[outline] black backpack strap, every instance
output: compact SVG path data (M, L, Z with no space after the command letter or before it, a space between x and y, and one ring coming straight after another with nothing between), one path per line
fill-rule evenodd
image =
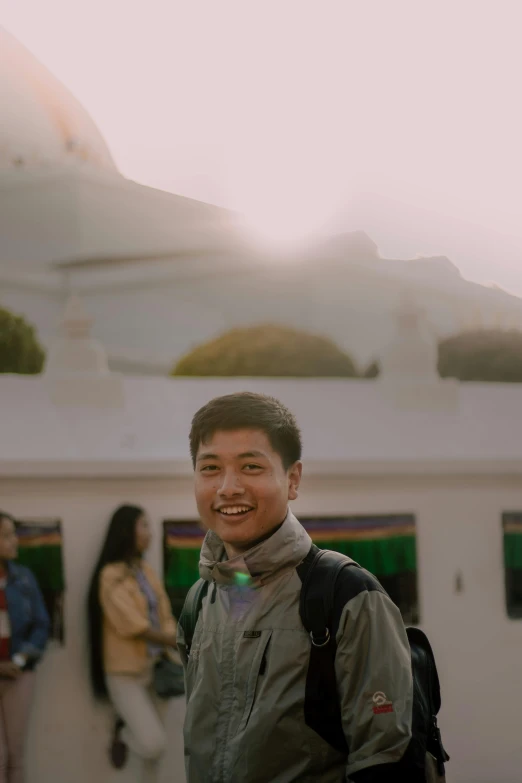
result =
M441 699L440 684L434 654L426 634L421 629L409 626L406 630L411 651L415 709L412 716L412 735L415 741L412 745L423 750L425 749L436 759L438 775L443 776L445 769L444 765L450 758L443 745L441 734L437 721L437 715L441 706Z
M300 613L303 624L310 634L314 648L326 646L334 633L337 629L333 627L333 617L335 598L335 586L340 571L347 566L358 565L353 561L339 553L327 550L321 550L313 544L305 559L297 569L303 584L300 599Z
M183 630L187 655L189 655L197 622L202 606L203 600L207 594L209 585L207 581L203 579L199 579L190 589L188 593L181 613L179 619L179 624L182 626Z
M335 587L339 575L344 568L359 565L340 553L319 549L314 544L297 570L302 582L300 601L300 614L302 623L310 635L312 643L307 678L305 700L305 722L327 742L342 753L347 754L348 748L342 725L340 706L335 674L336 634L340 616L336 617Z

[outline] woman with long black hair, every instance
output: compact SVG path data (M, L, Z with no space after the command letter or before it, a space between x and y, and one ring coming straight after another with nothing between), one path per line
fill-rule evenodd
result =
M118 716L112 748L113 764L123 766L128 745L128 779L141 783L155 783L158 778L159 764L165 748L164 722L168 700L158 698L154 673L158 660L179 661L176 649L176 625L165 589L155 572L143 559L152 538L145 511L137 506L123 505L114 512L91 582L88 600L88 618L90 642L90 672L93 691L96 697L110 699ZM124 753L115 754L117 748Z

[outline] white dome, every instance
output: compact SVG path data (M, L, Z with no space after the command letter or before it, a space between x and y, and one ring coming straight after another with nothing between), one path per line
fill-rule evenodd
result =
M46 164L86 162L102 169L115 171L116 168L106 143L89 115L67 89L24 47L4 29L0 27L0 105L2 109L2 122L0 126L0 170L22 168L32 168Z

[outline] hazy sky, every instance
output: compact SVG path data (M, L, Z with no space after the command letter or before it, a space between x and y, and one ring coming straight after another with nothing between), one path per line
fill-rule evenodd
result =
M140 182L239 209L251 216L252 223L270 232L294 234L313 228L341 209L353 191L370 190L522 238L522 113L520 100L522 7L521 0L358 0L180 0L0 0L1 22L59 77L85 106L101 129L122 172Z

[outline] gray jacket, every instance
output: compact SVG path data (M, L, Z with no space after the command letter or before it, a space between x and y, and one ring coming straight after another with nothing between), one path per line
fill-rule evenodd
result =
M310 550L311 538L290 511L283 524L272 536L241 556L227 561L222 541L211 531L206 534L201 553L200 576L212 583L203 604L188 659L181 624L178 628L178 644L186 672L187 708L184 732L187 781L193 783L339 783L360 769L400 760L411 738L412 680L409 646L400 612L383 592L364 589L345 603L337 637L336 671L345 733L350 751L348 758L332 748L304 723L304 700L311 641L299 617L300 578L295 570Z

